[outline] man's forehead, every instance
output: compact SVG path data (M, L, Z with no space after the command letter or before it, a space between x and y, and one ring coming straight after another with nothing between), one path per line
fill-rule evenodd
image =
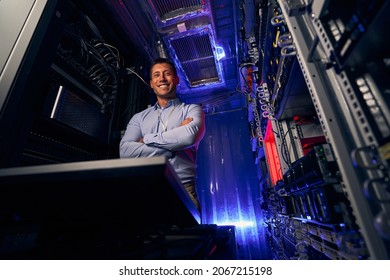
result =
M164 63L162 64L155 64L152 69L152 73L161 72L169 71L173 71L172 67L168 64Z

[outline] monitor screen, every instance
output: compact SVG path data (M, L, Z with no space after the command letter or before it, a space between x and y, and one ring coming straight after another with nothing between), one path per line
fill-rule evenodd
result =
M184 227L191 227L200 224L200 216L198 211L181 184L176 174L167 160L162 157L136 159L114 159L43 165L0 169L0 224L17 224L22 222L55 229L67 224L72 227L80 225L86 226L124 227L131 230L134 235L141 233L173 226Z

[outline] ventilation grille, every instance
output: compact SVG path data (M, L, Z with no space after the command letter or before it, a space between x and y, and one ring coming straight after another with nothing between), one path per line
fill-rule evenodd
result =
M161 35L167 46L172 58L187 82L187 85L192 88L204 85L217 84L223 82L223 78L221 67L218 61L217 48L214 37L212 16L210 8L209 0L176 0L172 1L168 0L149 0L149 10Z
M168 43L170 46L170 50L174 53L178 63L187 79L189 86L193 87L213 83L218 83L222 82L221 70L215 58L215 43L211 34L211 28L205 28L198 32L189 32L185 35L180 34L179 36L169 38Z
M197 13L202 10L202 8L204 5L204 0L178 0L174 1L160 0L151 0L151 3L160 21L164 22L175 19L175 18L190 14Z

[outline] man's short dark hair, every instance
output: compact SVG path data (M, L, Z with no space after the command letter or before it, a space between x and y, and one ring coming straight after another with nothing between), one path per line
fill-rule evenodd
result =
M154 65L164 63L169 64L172 68L172 69L176 77L177 75L177 71L174 63L170 60L166 58L160 57L155 59L154 60L151 65L150 70L151 71ZM152 74L151 72L150 74Z

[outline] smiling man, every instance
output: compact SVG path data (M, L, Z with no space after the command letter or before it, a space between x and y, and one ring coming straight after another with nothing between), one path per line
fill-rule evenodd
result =
M124 135L120 142L120 158L132 158L162 156L166 156L176 172L183 185L198 209L200 209L200 205L196 191L196 169L197 153L198 147L205 133L205 123L204 114L201 106L194 104L187 104L180 101L177 96L176 90L179 80L176 69L173 63L165 58L158 58L152 63L150 73L150 85L154 92L157 98L156 104L134 115L129 122Z

